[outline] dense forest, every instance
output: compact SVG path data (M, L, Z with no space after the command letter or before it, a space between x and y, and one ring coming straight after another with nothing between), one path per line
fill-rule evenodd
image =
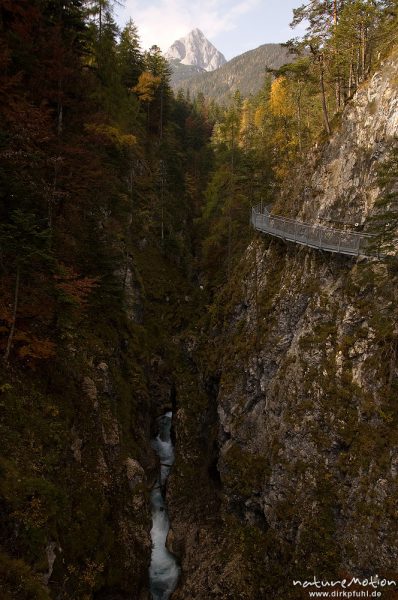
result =
M148 496L157 466L149 443L156 417L168 408L180 410L186 425L176 437L186 456L178 458L173 486L185 503L196 502L199 516L210 507L217 516L223 487L217 468L217 431L215 399L224 349L216 338L228 318L226 291L240 275L240 262L254 234L248 225L250 206L278 198L278 212L297 215L298 201L292 202L284 187L340 126L340 116L355 94L394 51L398 32L397 0L313 1L294 12L292 25L307 22L306 36L288 42L293 61L265 74L260 91L247 97L237 90L227 108L198 93L194 98L171 91L171 69L157 45L144 52L133 19L120 32L114 20L112 0L0 0L0 351L3 359L0 374L0 582L4 599L148 599L148 569L150 558L150 517ZM217 520L217 528L251 567L248 573L237 572L229 595L175 596L183 598L238 598L266 598L275 582L260 583L265 532L246 528L235 513ZM397 217L397 194L390 184L397 179L398 155L394 150L379 172L380 185L389 190L379 203L374 225L376 233L383 224L383 244L391 244ZM263 465L244 455L250 487ZM198 473L192 466L198 447L204 462ZM239 496L239 483L230 475L229 484ZM239 474L239 457L231 458Z

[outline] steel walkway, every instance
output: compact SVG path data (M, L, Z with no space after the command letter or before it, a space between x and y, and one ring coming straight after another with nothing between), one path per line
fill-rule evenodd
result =
M352 256L380 256L378 250L374 248L375 235L359 232L354 232L330 228L319 225L313 225L286 217L272 215L270 211L270 206L266 207L259 205L252 208L251 219L252 226L257 230L281 239L314 248L323 250L329 252Z

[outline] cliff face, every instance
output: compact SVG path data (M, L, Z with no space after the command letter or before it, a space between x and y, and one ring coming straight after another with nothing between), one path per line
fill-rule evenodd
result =
M397 269L394 261L357 260L323 253L257 235L229 283L213 306L210 328L212 335L206 352L220 383L212 391L217 404L219 432L211 409L214 401L208 393L197 435L188 426L184 402L177 414L177 464L169 495L174 529L173 547L180 552L185 580L175 598L298 598L291 579L312 579L314 575L335 578L342 575L397 575L398 414L396 400L398 385L397 352ZM276 208L312 221L346 221L366 226L382 193L377 180L377 166L387 159L396 139L398 116L397 77L398 58L390 58L345 109L339 129L292 184L287 186ZM217 447L220 480L210 503L206 483L198 480L209 510L173 510L173 500L184 486L184 470L202 460L211 480L212 457L202 452L204 430L210 446ZM193 483L185 486L185 492L199 504ZM181 520L188 522L185 547ZM200 363L200 350L190 349Z
M151 469L152 457L148 447L151 415L145 372L145 355L139 348L141 302L137 296L139 287L136 274L132 275L123 295L125 306L122 312L116 310L115 323L104 320L99 322L94 315L86 315L79 328L65 332L58 355L49 368L40 367L34 372L13 367L2 373L1 397L2 411L0 426L2 438L8 453L0 462L1 479L0 492L2 510L0 568L3 592L7 598L131 598L132 589L137 599L147 597L147 570L150 558L150 513L148 505L147 478L144 468Z
M149 494L159 467L150 444L155 417L172 406L171 372L176 358L171 333L189 318L194 305L190 287L176 266L167 262L156 245L145 240L129 240L127 259L121 261L112 281L112 306L98 311L87 309L74 327L64 327L57 355L49 367L38 365L35 370L13 366L1 373L0 388L1 417L0 432L8 456L0 460L1 549L0 554L0 577L5 598L74 599L95 598L99 600L145 599L149 597L148 569L151 555L151 520ZM114 302L115 288L119 291L121 304Z
M279 205L281 212L286 212L286 206L302 220L326 223L335 221L352 225L363 225L371 214L376 200L380 193L377 181L377 169L390 150L398 129L397 58L393 57L386 61L381 70L375 73L369 82L364 84L347 106L342 115L337 130L326 144L314 152L313 159L307 165L305 183L302 177L293 177L290 183L286 182Z

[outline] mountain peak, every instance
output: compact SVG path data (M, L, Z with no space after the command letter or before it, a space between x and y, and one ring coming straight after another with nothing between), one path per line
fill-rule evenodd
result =
M194 28L188 35L175 41L165 54L166 58L171 61L176 61L184 65L190 65L195 66L206 71L213 71L227 62L222 53L217 50L205 36L199 28Z
M195 28L191 30L191 32L187 36L192 35L200 37L205 37L202 31L198 28Z

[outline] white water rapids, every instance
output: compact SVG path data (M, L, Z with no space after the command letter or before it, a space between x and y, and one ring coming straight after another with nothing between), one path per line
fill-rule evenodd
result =
M165 500L163 494L163 489L168 477L171 467L174 462L174 448L170 437L172 418L172 413L168 412L158 419L159 429L158 435L151 443L159 457L161 465L158 479L151 493L152 517L152 527L151 531L152 547L151 563L149 571L150 589L153 600L167 600L176 587L180 573L180 569L174 555L170 553L166 547L166 540L169 529L169 522Z

